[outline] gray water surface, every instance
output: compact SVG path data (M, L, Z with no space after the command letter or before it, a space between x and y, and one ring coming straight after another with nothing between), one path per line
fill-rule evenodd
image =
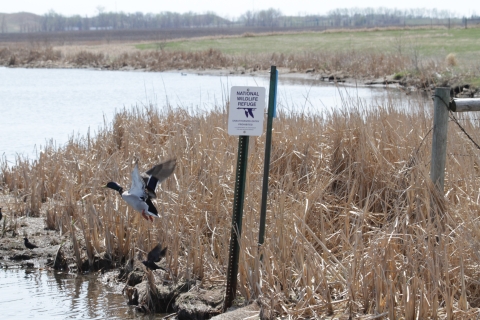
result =
M61 272L32 269L0 269L0 319L139 319L142 315L136 315L134 308L127 305L125 297L120 294L116 293L114 289L102 284L97 275L83 275L69 274Z
M216 108L223 108L228 100L231 86L261 86L266 88L268 98L269 82L268 77L236 76L214 76L191 74L184 76L180 73L104 71L80 69L33 69L0 67L0 155L13 162L17 153L34 160L47 141L51 141L58 145L64 145L72 135L86 135L89 130L92 135L102 126L111 122L116 111L134 106L142 107L152 104L160 109L166 106L174 108L182 108L195 113ZM358 101L370 102L377 100L381 101L402 96L398 90L386 90L382 88L348 87L337 87L320 81L300 80L280 80L278 85L277 106L278 112L319 113L340 107L352 101L358 106Z

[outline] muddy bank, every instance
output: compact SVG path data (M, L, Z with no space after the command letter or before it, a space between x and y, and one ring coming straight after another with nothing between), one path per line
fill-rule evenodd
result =
M169 319L208 319L223 313L225 286L224 280L214 281L207 281L176 279L169 273L168 268L164 263L158 263L166 270L149 271L138 259L127 261L112 261L102 253L94 257L94 263L90 264L88 259L84 258L78 265L75 258L75 251L71 243L69 233L46 229L45 217L18 217L14 214L3 209L3 216L0 222L0 268L35 268L49 270L61 270L65 272L78 273L98 272L102 274L101 279L105 286L110 286L120 295L124 295L126 304L134 306L138 314L166 313L170 314ZM245 312L253 320L259 313L259 307L248 306ZM25 248L24 237L38 247L33 249ZM236 310L236 314L242 314L242 305L237 305L231 310ZM86 257L86 248L80 248L82 257Z
M448 79L436 79L439 81L427 80L429 81L422 80L410 74L399 76L394 74L379 78L369 76L355 77L344 71L328 72L324 70L317 71L313 69L300 70L284 68L277 68L280 77L278 78L297 82L308 81L309 84L314 83L332 83L341 84L349 86L362 86L366 87L370 86L381 87L399 87L403 88L406 94L416 91L432 91L437 87L452 87L452 96L459 98L475 98L480 97L480 92L479 88L471 85L460 77ZM223 69L199 70L192 69L184 70L168 70L171 72L180 72L185 75L192 74L221 76L234 75L247 75L269 77L269 70L262 70L254 69L246 70L242 68L225 68Z
M0 223L0 266L6 268L12 267L45 268L55 268L59 270L63 269L68 270L68 264L73 269L77 268L73 264L73 253L69 244L68 234L60 235L58 231L48 230L44 227L44 218L28 217L22 216L17 218L15 214L7 214L2 210L4 214ZM26 248L24 241L24 237L28 238L29 242L34 244L39 248L30 249ZM58 257L58 261L54 260Z

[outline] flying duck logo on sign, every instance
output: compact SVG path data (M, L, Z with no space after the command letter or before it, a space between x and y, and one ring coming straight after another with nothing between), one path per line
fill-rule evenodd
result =
M228 122L228 134L232 135L249 136L260 136L263 132L263 127L265 108L265 98L266 96L264 87L257 87L235 86L231 88L229 113Z

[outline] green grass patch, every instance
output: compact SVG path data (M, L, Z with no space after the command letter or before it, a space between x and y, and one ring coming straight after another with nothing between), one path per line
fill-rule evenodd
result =
M476 77L476 78L467 79L467 82L473 86L473 87L480 88L480 77Z
M480 61L480 28L460 29L433 28L431 29L409 29L361 31L315 32L259 35L249 36L227 37L192 39L164 42L161 47L165 50L194 51L207 50L211 48L217 49L226 54L244 55L249 54L274 53L294 54L323 51L333 52L353 50L361 52L381 52L413 54L429 57L444 58L450 53L455 53L459 59L476 60ZM143 50L158 49L159 43L138 44L136 48Z
M396 80L399 80L406 76L408 74L405 72L396 72L393 77L395 81Z

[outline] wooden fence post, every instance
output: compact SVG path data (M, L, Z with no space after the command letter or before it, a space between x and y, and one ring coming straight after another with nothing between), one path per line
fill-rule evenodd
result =
M433 136L432 144L431 163L430 177L435 186L436 186L442 195L444 194L444 185L445 173L446 157L447 137L449 113L450 91L450 87L440 87L435 89L434 102L434 113Z

